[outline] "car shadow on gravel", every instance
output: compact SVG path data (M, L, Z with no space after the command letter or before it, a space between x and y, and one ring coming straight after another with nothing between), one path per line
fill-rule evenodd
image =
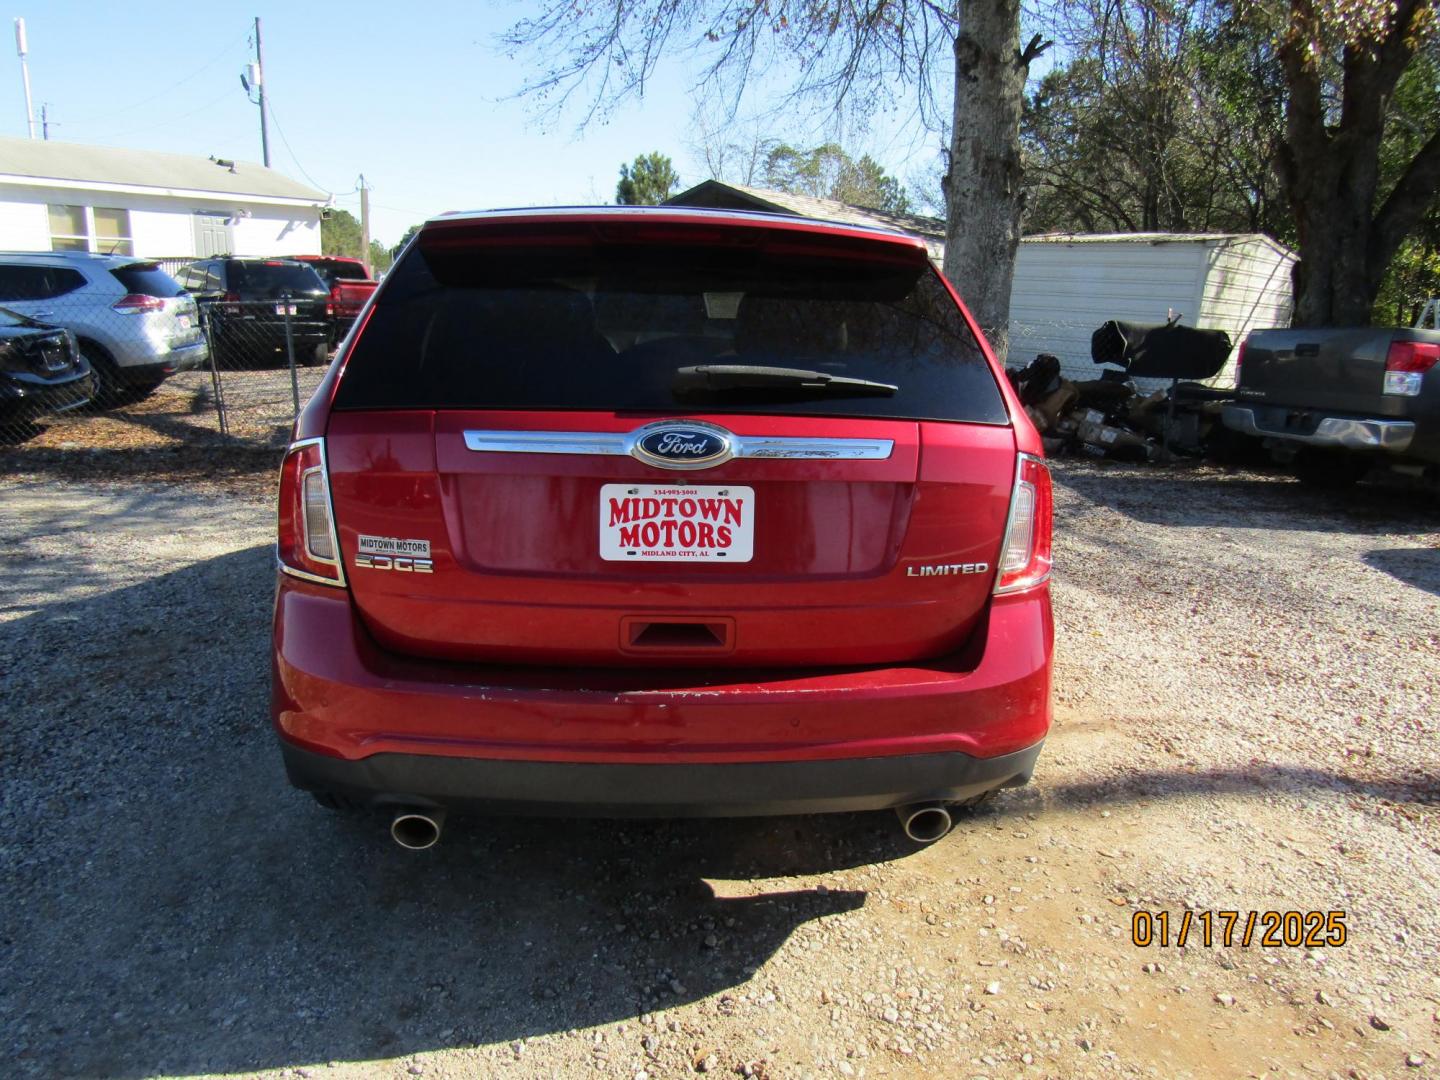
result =
M1390 803L1440 806L1440 773L1419 773L1400 778L1361 776L1315 767L1269 764L1257 764L1243 768L1157 769L1089 780L1050 782L1040 775L1032 785L1009 793L978 811L976 817L1002 819L1057 810L1112 806L1133 802L1220 796L1262 797L1280 792L1329 793L1338 798L1360 795Z
M284 434L271 446L255 440L234 439L200 443L183 443L161 446L30 447L10 448L0 444L0 471L6 475L31 477L47 483L91 482L108 484L129 481L175 484L198 484L244 494L269 492L276 481L283 450Z
M12 515L0 517L0 618L23 616L48 605L62 618L56 601L113 585L116 577L115 552L128 544L143 545L147 537L168 533L174 516L194 507L190 489L179 485L168 489L147 485L124 485L109 490L103 500L71 495L73 489L42 482L9 485L1 498ZM58 543L66 551L63 559L47 554Z
M1367 564L1386 573L1406 584L1436 595L1440 595L1440 549L1427 547L1405 549L1378 549L1367 553L1363 558Z
M1440 501L1433 493L1402 484L1361 484L1344 490L1328 491L1307 487L1283 475L1268 476L1251 472L1229 472L1214 468L1169 467L1062 462L1055 463L1055 481L1087 500L1148 524L1184 527L1269 527L1316 532L1369 533L1423 533L1440 529ZM1056 526L1065 527L1060 513Z
M797 886L782 879L895 859L913 851L887 814L719 821L628 822L454 818L439 848L417 855L391 844L383 819L327 813L286 785L267 718L272 550L255 546L105 594L59 601L0 625L0 669L7 671L7 709L0 713L0 878L8 909L0 934L0 1028L9 1061L21 1074L145 1077L371 1059L480 1043L509 1043L717 996L716 1009L804 923L861 907L866 894Z

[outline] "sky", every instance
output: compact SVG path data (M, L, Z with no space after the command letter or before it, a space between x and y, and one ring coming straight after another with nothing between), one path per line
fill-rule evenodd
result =
M620 164L655 150L671 155L686 187L709 177L694 149L695 75L683 56L663 67L642 102L630 101L579 131L580 109L546 121L538 102L513 97L535 70L535 59L512 60L496 45L496 36L535 6L527 3L479 4L431 0L411 6L350 0L342 4L101 4L76 0L20 0L9 14L26 18L31 84L38 122L42 102L48 105L51 140L260 161L259 109L247 99L238 77L253 58L253 17L261 17L273 169L335 196L335 204L358 214L360 174L371 189L372 237L393 245L408 227L444 210L612 202ZM866 130L842 135L851 153L868 152L903 182L926 173L935 159L936 139L899 114L869 119ZM8 31L0 50L0 134L23 137L27 131L19 60ZM768 123L763 134L813 146L836 133L786 110L785 119ZM772 101L783 84L759 84L757 102Z

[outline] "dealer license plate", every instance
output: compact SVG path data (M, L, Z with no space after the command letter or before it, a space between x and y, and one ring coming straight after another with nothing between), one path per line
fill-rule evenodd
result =
M747 562L752 560L755 506L754 489L741 486L710 486L605 484L601 489L599 520L599 552L606 561Z

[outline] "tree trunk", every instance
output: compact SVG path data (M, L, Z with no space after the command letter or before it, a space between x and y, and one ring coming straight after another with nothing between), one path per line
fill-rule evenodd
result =
M1348 152L1332 145L1321 161L1311 160L1291 188L1296 224L1299 262L1296 268L1295 326L1368 325L1381 280L1370 278L1367 255L1372 212L1376 193L1379 131L1360 139L1363 145Z
M1337 123L1333 102L1328 100L1319 70L1320 17L1312 5L1294 0L1291 26L1279 52L1287 83L1286 132L1277 163L1280 181L1294 211L1299 259L1294 271L1296 326L1368 325L1386 271L1404 237L1414 228L1431 202L1440 176L1440 134L1435 134L1409 163L1397 184L1378 207L1379 155L1389 101L1398 80L1413 56L1415 31L1426 0L1397 0L1382 39L1372 44L1346 46L1341 59L1340 106Z
M1020 127L1024 88L1030 62L1043 46L1036 40L1022 53L1019 44L1019 0L958 0L959 31L955 43L955 94L949 171L944 182L946 202L946 247L943 270L969 306L1003 364L1008 344L1010 297L1023 205Z

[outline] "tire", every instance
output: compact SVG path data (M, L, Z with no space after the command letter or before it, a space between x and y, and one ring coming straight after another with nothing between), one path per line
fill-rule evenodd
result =
M1294 471L1298 480L1306 486L1323 490L1341 490L1354 485L1370 471L1371 462L1362 455L1352 453L1303 450L1297 456L1294 462Z
M78 342L81 356L90 364L95 380L95 391L91 406L103 410L112 408L126 401L127 386L119 380L117 367L107 350L92 341L83 339Z
M330 351L327 343L321 343L316 345L305 361L303 366L320 367L326 366L329 362L330 356Z

